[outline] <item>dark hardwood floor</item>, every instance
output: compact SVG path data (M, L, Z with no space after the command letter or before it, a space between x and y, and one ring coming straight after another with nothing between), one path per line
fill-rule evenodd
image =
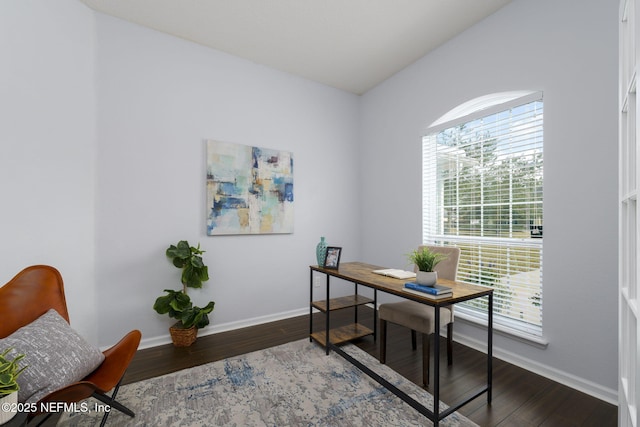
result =
M493 400L491 405L487 405L485 393L458 411L481 426L514 426L518 427L539 426L617 426L617 407L585 394L495 358L493 368ZM125 384L241 354L309 337L309 316L302 316L247 328L201 337L189 348L176 348L172 344L138 351L124 378ZM441 398L445 403L457 401L466 391L482 385L485 380L486 355L454 342L453 355L453 366L447 367L443 342L441 356ZM415 383L420 384L422 370L420 340L416 351L412 351L409 330L389 323L388 336L387 365ZM371 336L354 342L357 346L378 358L378 346ZM332 313L332 324L352 321L352 314L343 311ZM371 322L373 310L365 308L359 312L362 323ZM313 325L321 328L324 324L322 314L318 313Z

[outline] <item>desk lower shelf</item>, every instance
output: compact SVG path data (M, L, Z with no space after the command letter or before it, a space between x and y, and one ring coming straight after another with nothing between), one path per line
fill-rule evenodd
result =
M374 301L373 299L365 297L361 295L356 294L342 297L334 298L329 300L330 302L329 306L331 311L335 310L339 310L352 307L373 303ZM325 299L321 301L315 301L311 303L312 307L313 307L323 312L327 312L327 303Z
M369 335L374 334L373 330L357 323L346 325L336 328L330 330L329 333L330 342L336 345ZM310 337L324 347L326 343L326 333L325 330L311 333Z

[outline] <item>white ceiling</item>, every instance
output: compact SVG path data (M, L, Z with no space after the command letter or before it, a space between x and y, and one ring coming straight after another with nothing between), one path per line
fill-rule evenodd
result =
M80 0L92 8L103 13L214 48L270 67L357 94L362 94L508 3L512 0Z

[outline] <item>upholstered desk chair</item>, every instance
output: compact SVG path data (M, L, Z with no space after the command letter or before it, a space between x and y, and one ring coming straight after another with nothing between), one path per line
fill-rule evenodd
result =
M0 325L0 338L8 337L22 327L30 324L53 308L68 324L69 320L62 278L57 269L43 264L25 268L10 281L0 288L0 311L2 318ZM41 403L52 402L78 402L89 397L93 397L108 405L133 417L133 412L115 400L121 380L138 347L141 337L140 331L134 330L123 337L117 344L103 352L104 360L95 370L79 381L65 385L51 392L40 399L37 404L38 411L29 412L29 420L40 414ZM105 424L109 412L106 411L101 425ZM105 394L113 389L112 396Z
M412 349L416 350L416 333L420 332L422 337L423 357L423 383L426 387L429 383L429 370L430 336L434 334L435 316L435 308L413 301L406 300L399 302L382 304L379 308L380 330L380 349L379 358L381 363L386 363L386 347L387 321L411 329ZM460 249L456 247L427 246L431 251L447 254L447 258L436 265L435 270L438 274L438 278L456 280L458 264L460 255ZM447 353L448 365L452 364L453 307L445 308L440 308L440 326L447 325ZM420 245L419 249L425 247Z

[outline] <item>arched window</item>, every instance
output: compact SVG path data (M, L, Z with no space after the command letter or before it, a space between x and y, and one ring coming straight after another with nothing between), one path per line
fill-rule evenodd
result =
M543 171L543 104L541 92L510 92L490 95L472 100L452 110L431 125L423 139L423 244L437 243L460 246L461 252L458 274L458 280L494 287L494 313L496 326L535 336L542 336ZM455 312L468 316L481 318L486 316L486 302L469 302Z

